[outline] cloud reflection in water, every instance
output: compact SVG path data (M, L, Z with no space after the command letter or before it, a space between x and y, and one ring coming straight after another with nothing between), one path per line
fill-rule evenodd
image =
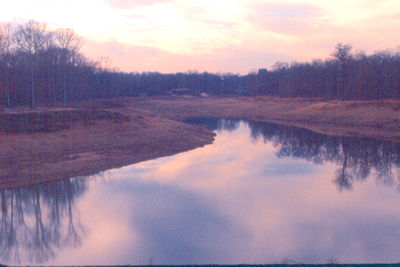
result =
M208 126L218 133L214 144L172 156L149 161L106 172L103 179L99 179L85 185L85 191L75 203L75 212L80 214L80 222L88 230L79 247L66 247L58 252L47 264L136 264L279 263L287 259L308 263L322 263L333 257L342 262L395 262L400 247L398 193L395 186L384 186L376 184L397 185L400 151L398 144L373 139L325 136L302 129L252 122L208 120Z

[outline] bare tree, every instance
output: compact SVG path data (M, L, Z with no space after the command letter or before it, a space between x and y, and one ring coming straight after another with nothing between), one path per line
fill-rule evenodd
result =
M342 64L344 64L351 58L351 54L352 46L353 45L347 44L338 43L335 47L335 51L332 53L332 57L333 56L339 60Z
M351 53L352 47L350 44L345 44L339 43L335 46L335 50L332 55L333 56L339 60L341 68L340 71L340 76L341 78L339 82L340 85L339 90L340 88L340 93L338 94L342 97L343 101L347 95L349 91L347 87L348 83L349 70L348 69L349 61L350 61L352 57Z
M0 25L0 57L1 63L3 63L4 68L4 72L5 86L7 97L7 106L10 107L10 97L9 76L9 68L11 52L13 35L13 30L11 24L7 23L8 24L4 24Z
M34 107L36 106L35 91L35 80L34 69L37 58L37 54L42 50L46 48L46 45L49 45L49 38L52 37L48 33L46 24L43 24L35 21L31 21L26 24L19 26L19 28L15 35L15 43L18 49L22 52L26 53L29 59L30 80L31 96L31 106Z
M67 76L68 66L72 64L81 46L81 41L72 29L58 29L55 33L55 38L59 47L61 51L61 58L63 69L63 99L64 107L68 106L67 105Z

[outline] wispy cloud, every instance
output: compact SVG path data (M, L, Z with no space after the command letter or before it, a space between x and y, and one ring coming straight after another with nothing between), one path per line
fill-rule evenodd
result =
M286 61L291 61L290 57L278 51L270 51L260 48L255 49L244 45L233 45L214 50L213 53L201 53L185 54L173 53L157 48L145 46L138 46L120 43L116 41L101 42L97 42L86 40L82 51L91 58L96 59L105 56L111 60L110 66L121 70L130 72L155 71L166 73L190 71L228 73L247 73L250 71L255 71L261 67L269 67L269 63L281 60Z
M150 5L162 2L168 2L171 0L133 0L135 1L129 0L106 0L106 1L110 6L110 7L122 9L131 9L135 8L139 6L143 6Z
M311 5L290 5L286 3L282 4L272 4L256 5L252 13L248 15L248 20L260 28L280 34L286 34L294 36L307 32L310 28L314 26L316 20L320 20L324 18L325 15L321 9Z

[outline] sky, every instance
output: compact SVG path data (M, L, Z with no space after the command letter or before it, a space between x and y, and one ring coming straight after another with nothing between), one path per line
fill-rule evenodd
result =
M262 68L271 68L276 61L293 62L301 62L328 58L338 42L352 44L355 51L360 50L370 53L383 50L400 51L400 37L398 30L400 23L400 0L394 0L221 0L11 0L1 0L0 21L21 24L34 20L45 23L51 28L72 28L83 40L82 53L94 60L102 60L105 66L128 72L156 71L164 73L192 71L222 73L237 73L244 74Z

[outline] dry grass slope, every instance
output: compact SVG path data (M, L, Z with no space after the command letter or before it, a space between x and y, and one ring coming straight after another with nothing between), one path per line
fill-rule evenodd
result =
M400 101L389 100L381 101L322 101L302 99L286 99L266 97L203 98L187 96L178 97L147 97L127 98L76 103L71 109L41 109L37 111L11 111L0 113L0 189L98 173L98 172L158 157L170 155L212 143L215 134L203 127L184 123L181 121L191 117L237 118L269 122L298 126L322 133L334 135L357 135L381 138L398 142L400 138Z

